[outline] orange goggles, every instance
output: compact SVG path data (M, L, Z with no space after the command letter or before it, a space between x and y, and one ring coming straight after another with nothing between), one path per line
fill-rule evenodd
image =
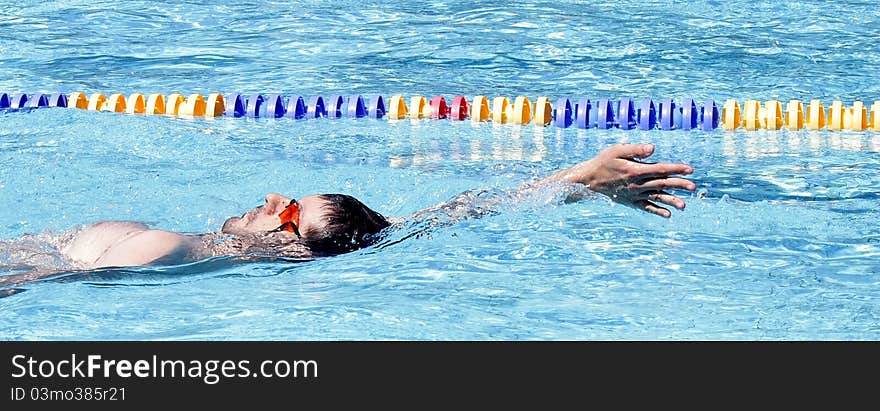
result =
M293 199L289 204L279 215L282 224L274 231L284 231L291 232L297 235L297 237L301 237L298 228L300 220L300 209L295 199Z

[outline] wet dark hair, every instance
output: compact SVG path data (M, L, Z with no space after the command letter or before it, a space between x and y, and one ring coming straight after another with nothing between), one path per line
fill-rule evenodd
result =
M327 203L322 207L327 213L326 222L323 227L303 232L303 242L313 254L326 256L345 253L366 247L378 240L377 234L391 224L385 217L368 207L352 196L341 194L323 194L318 196Z

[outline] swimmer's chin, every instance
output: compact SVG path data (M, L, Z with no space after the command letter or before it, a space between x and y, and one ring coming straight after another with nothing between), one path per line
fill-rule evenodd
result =
M221 228L221 232L227 234L239 234L241 230L237 230L235 225L242 219L238 217L231 217L224 222Z

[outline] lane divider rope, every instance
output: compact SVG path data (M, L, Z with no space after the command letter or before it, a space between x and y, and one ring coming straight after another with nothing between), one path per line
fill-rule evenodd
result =
M443 96L430 97L394 95L388 98L378 95L287 96L280 94L255 94L251 95L211 93L207 95L174 93L167 95L156 93L147 95L136 93L130 95L74 92L69 94L56 93L50 94L0 93L0 110L9 111L62 107L132 114L177 116L189 118L206 118L229 117L313 119L320 118L362 118L398 120L406 119L419 120L423 119L482 122L523 125L532 124L543 127L552 125L559 128L645 130L713 130L720 127L725 130L786 130L880 131L880 99L869 105L861 101L855 101L849 106L836 99L827 109L818 98L810 100L808 104L793 99L784 104L776 100L761 101L728 99L721 106L711 99L699 102L689 98L678 100L667 98L657 101L647 98L637 101L624 96L618 100L562 97L552 101L549 97L541 96L533 100L525 96L514 97L498 96L491 99L483 94L469 98L459 95L448 100Z

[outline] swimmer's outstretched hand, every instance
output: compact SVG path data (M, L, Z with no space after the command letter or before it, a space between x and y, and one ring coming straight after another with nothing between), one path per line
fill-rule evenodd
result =
M692 191L696 189L696 184L687 179L673 176L678 175L690 175L694 169L686 164L668 163L650 163L639 161L651 156L654 151L654 144L620 144L604 149L595 157L552 175L547 180L583 184L593 191L604 194L616 202L667 218L671 216L671 211L657 204L664 204L683 211L685 207L685 201L667 191L678 189Z

